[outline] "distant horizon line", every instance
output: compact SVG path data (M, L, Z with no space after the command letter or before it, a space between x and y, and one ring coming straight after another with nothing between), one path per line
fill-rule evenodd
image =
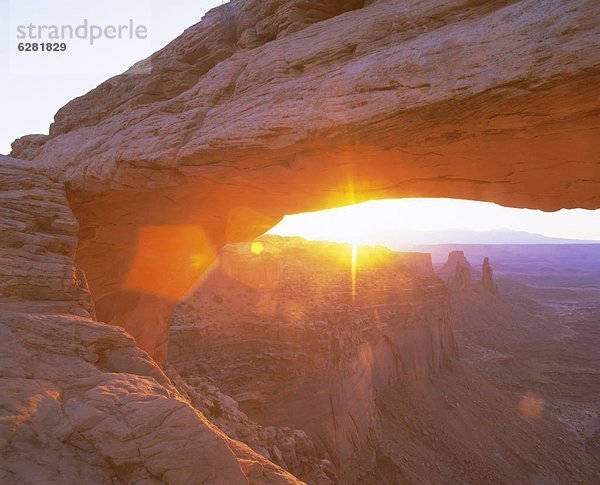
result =
M496 243L492 242L471 242L467 243L457 242L433 243L399 243L396 247L400 246L407 247L430 246L454 246L458 245L463 246L565 246L570 245L575 246L600 245L600 240L573 240L564 238L565 242L523 242L519 243L511 242L500 242ZM267 232L257 238L267 237L294 238L302 239L306 241L334 243L362 246L382 246L394 250L395 248L387 243L365 242L359 242L355 243L348 241L343 241L308 237L299 235L284 235ZM563 238L548 238L558 240Z

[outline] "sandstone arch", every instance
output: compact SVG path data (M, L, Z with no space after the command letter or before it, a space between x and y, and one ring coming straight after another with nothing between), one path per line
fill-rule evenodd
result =
M258 236L285 214L318 209L370 199L412 196L440 196L494 201L505 205L553 210L563 207L600 208L599 120L600 34L598 2L470 1L405 3L389 0L370 2L337 2L330 12L318 1L298 3L291 1L272 2L274 9L260 9L261 1L240 1L216 9L161 51L59 110L48 136L34 135L15 141L12 154L65 181L71 206L80 225L76 260L86 274L99 319L124 327L151 356L162 362L171 308L203 270L223 243ZM265 34L257 26L275 26Z

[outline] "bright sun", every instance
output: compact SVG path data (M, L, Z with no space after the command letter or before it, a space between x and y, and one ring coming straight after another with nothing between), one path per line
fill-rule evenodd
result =
M545 212L537 210L509 208L486 202L437 198L413 198L374 201L323 211L286 216L278 225L271 229L268 233L286 236L300 236L307 239L326 240L356 244L381 244L394 247L401 243L405 244L466 243L470 242L448 239L467 238L492 230L501 243L504 238L514 238L517 230L524 242L553 242L527 237L522 233L532 233L550 238L562 238L593 241L600 241L600 210L564 209L557 212Z

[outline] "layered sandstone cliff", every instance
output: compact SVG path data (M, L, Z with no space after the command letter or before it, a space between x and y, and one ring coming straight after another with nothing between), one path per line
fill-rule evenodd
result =
M0 303L3 310L26 310L33 313L70 313L90 318L95 315L84 274L73 261L76 249L78 224L68 205L63 185L41 173L34 164L0 155Z
M467 295L485 305L498 298L474 285L469 291L448 293L443 282L432 274L429 254L394 253L386 249L358 247L353 286L352 251L350 245L307 241L297 238L266 237L252 243L227 245L207 276L176 310L171 331L169 359L191 390L213 389L211 406L218 402L225 411L209 418L229 435L240 439L309 482L316 471L342 483L496 483L535 482L546 476L559 482L592 478L582 471L581 448L556 421L545 415L531 419L519 413L519 401L495 388L457 361L448 296ZM243 429L231 414L243 414ZM421 273L414 269L416 261L427 270Z

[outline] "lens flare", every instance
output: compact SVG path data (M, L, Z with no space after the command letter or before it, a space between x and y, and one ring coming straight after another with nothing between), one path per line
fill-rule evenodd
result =
M354 302L356 294L356 286L357 266L358 244L354 243L352 246L351 264L352 298Z
M518 404L519 412L520 410L521 415L527 419L537 419L542 415L544 407L544 402L542 398L531 392L526 392L521 398Z
M257 255L261 254L264 250L264 245L262 242L258 241L254 241L253 243L252 241L251 247L250 249L253 254Z

